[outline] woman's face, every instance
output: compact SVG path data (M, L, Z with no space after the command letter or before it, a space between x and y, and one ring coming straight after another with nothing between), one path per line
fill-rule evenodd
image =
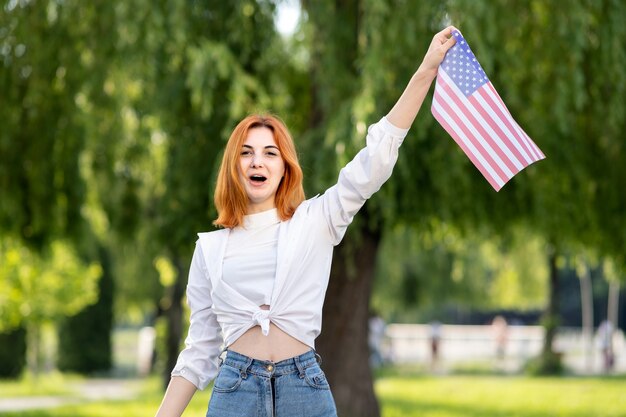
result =
M285 165L271 130L265 127L258 127L249 130L248 135L244 142L240 151L240 176L248 197L248 209L247 214L257 213L271 209L275 207L275 196L279 185L285 173Z

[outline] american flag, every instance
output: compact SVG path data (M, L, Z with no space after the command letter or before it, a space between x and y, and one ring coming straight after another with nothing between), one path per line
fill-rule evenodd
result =
M453 138L496 191L500 190L513 176L532 163L545 158L544 154L515 121L491 83L460 32L455 29L452 34L456 39L456 43L447 53L445 58L439 67L431 110L434 117Z

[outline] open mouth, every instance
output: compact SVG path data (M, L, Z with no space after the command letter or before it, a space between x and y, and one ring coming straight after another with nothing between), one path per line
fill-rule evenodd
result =
M261 175L256 175L256 174L250 176L250 181L255 184L260 184L264 183L267 179L267 178Z

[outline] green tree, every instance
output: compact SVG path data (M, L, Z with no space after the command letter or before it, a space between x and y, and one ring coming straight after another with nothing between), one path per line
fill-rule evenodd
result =
M80 212L84 199L84 187L80 176L78 155L84 147L84 132L76 100L86 74L80 63L85 59L82 43L79 39L82 19L76 8L62 7L56 2L37 4L26 2L6 2L0 13L0 37L2 66L0 66L0 88L3 98L0 119L3 127L0 132L0 185L3 197L0 203L0 230L19 237L33 247L41 248L55 236L68 234L77 237L83 225Z
M317 145L317 151L312 162L318 174L307 183L307 188L322 191L334 182L339 170L354 154L356 148L362 147L363 119L353 117L353 101L360 88L359 60L364 52L360 40L362 20L361 10L362 2L347 0L338 2L324 1L306 1L302 3L308 17L307 28L310 34L310 68L312 83L312 104L310 122L310 134ZM343 243L336 248L323 313L323 331L316 344L326 364L326 372L331 383L339 414L347 416L379 416L379 407L374 393L371 373L369 368L367 336L368 332L369 301L380 232L380 228L375 217L370 220L369 202L360 212L358 222L349 229ZM361 133L355 131L355 122Z
M616 132L623 130L624 118L620 95L606 89L605 71L614 75L617 93L623 90L623 52L615 50L623 31L619 23L624 7L618 2L551 4L543 2L497 2L453 1L435 4L390 1L346 2L304 2L312 32L313 125L326 149L319 157L334 159L338 167L352 154L367 123L387 112L415 68L432 34L447 20L464 30L483 66L513 114L548 155L548 162L527 168L499 193L493 193L475 168L426 111L422 111L404 143L394 176L366 206L338 251L325 312L325 330L320 339L320 351L340 344L346 338L362 352L364 320L376 242L395 224L410 224L423 229L434 218L451 223L468 234L483 226L500 235L510 234L511 226L540 230L546 241L546 263L551 271L546 324L546 356L552 356L552 339L557 326L555 302L558 298L556 259L569 243L580 242L586 245L604 245L602 223L613 225L610 240L623 236L617 215L605 216L598 209L598 178L604 178L607 186L624 181L601 172L609 161L611 167L617 166L616 155L601 148L619 149ZM338 405L347 414L369 401L361 389L338 394ZM605 198L612 202L622 200L618 193L606 191ZM608 112L610 128L602 128L602 108ZM345 332L348 318L359 323ZM608 62L609 51L615 51L617 60ZM350 363L334 352L337 363ZM331 181L324 174L319 181ZM563 143L573 144L564 151ZM357 356L352 349L346 356ZM596 62L606 63L602 70Z
M132 205L135 181L119 169L124 161L116 153L120 151L120 118L115 115L120 109L112 84L119 72L110 69L123 60L117 49L117 32L112 29L117 9L109 2L45 2L6 2L0 13L0 38L3 64L0 68L0 87L5 105L0 110L0 117L3 127L0 137L0 186L3 197L0 207L0 232L15 237L39 253L49 252L51 243L59 238L76 247L86 262L98 260L98 248L103 246L104 233L93 233L97 220L106 219L118 230L132 231L126 217L136 215ZM94 186L103 182L102 178L111 179L99 202L93 195ZM91 338L87 340L97 347L110 345L110 319L108 329L102 333L108 343ZM90 181L86 173L90 169L97 172L99 181ZM99 302L100 306L107 299L112 307L112 298L103 297ZM74 348L87 351L86 344Z
M113 328L113 308L114 282L111 272L110 256L107 250L102 247L100 257L100 264L102 268L102 275L98 282L98 301L86 307L77 314L66 318L60 321L59 332L59 342L57 366L61 371L77 372L87 374L99 371L109 371L113 365L111 328Z
M37 372L41 369L41 330L44 325L58 321L62 317L75 314L97 299L97 283L102 271L98 264L85 264L77 255L70 244L60 241L52 242L50 249L38 254L17 241L4 238L0 242L0 308L0 331L8 331L24 325L28 332L29 365L32 371Z
M386 232L377 256L376 277L372 299L373 309L389 320L404 322L439 320L446 307L453 305L466 308L491 309L511 309L528 310L541 308L546 302L545 288L548 276L544 260L544 243L541 237L526 230L516 230L506 240L488 231L463 235L450 224L434 222L427 230L418 230L404 225L399 225Z
M154 252L166 257L175 272L174 280L166 289L157 308L167 319L166 362L163 371L166 384L178 355L184 330L182 300L196 232L212 230L211 222L216 216L212 201L215 178L222 151L231 130L242 117L253 111L273 111L283 115L285 108L294 108L293 116L286 119L298 128L302 114L299 108L307 103L297 94L306 84L286 53L283 41L277 34L273 22L275 7L272 1L194 2L172 2L146 2L143 9L124 5L127 14L142 23L133 29L137 46L133 50L136 66L134 70L142 76L142 98L132 104L139 121L159 144L160 151L152 156L159 165L157 184L145 198L148 222L141 226L157 247Z
M538 139L550 161L539 169L529 171L526 176L532 181L514 180L519 186L511 190L525 209L520 215L530 226L542 231L548 243L546 253L551 272L548 303L545 316L546 334L544 353L546 364L553 358L552 343L558 324L558 258L569 251L573 242L601 250L623 259L623 217L618 214L617 206L623 203L623 196L617 190L623 182L623 163L616 161L623 145L620 139L626 120L622 98L626 84L623 68L626 57L621 47L626 37L622 22L626 14L624 3L609 0L591 3L573 0L561 3L531 2L450 2L458 7L454 13L464 31L472 34L473 45L481 49L481 62L497 88L523 126L528 126L529 135ZM508 36L501 36L505 29Z
M6 331L0 332L0 378L18 378L21 374L26 364L26 330L22 327L17 328L7 332Z

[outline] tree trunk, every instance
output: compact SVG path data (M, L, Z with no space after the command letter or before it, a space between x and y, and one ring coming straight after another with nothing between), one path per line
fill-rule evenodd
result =
M618 319L620 286L620 281L613 280L609 282L609 283L607 314L607 319L610 323L608 339L608 353L611 359L608 368L613 370L615 354L613 342L615 332L619 327Z
M583 274L579 277L580 281L581 296L582 318L582 327L583 343L584 347L586 368L587 372L591 373L593 369L593 298L591 277L589 268L585 263Z
M167 325L166 346L166 365L164 369L163 380L165 389L170 382L170 375L176 363L180 350L180 343L183 337L183 309L182 300L185 293L187 268L184 264L180 256L174 256L172 260L177 272L175 282L169 289L169 297L170 305L164 311L166 318Z
M609 284L608 301L607 314L607 318L611 323L613 325L613 329L618 329L619 327L618 319L619 307L620 281L611 280Z
M336 248L323 313L322 333L316 342L316 346L323 359L323 368L331 385L339 416L344 417L378 417L380 413L373 387L373 382L369 364L368 328L369 304L380 234L366 230L367 206L357 215L358 223L351 226L343 243ZM303 1L302 5L313 28L311 70L312 102L310 120L312 130L325 128L336 114L337 110L343 108L360 92L358 78L360 73L359 56L360 48L361 0L338 0L334 1Z
M102 275L98 282L99 293L97 302L86 307L77 314L62 320L58 328L58 343L59 349L57 361L57 367L62 371L76 372L86 374L97 372L109 371L113 367L112 336L114 317L113 307L115 288L110 250L98 242L98 256L102 269Z
M27 333L23 324L19 327L6 333L0 332L0 379L8 378L13 379L18 379L22 373L26 364L27 356Z
M344 243L337 247L333 259L333 266L323 312L323 331L317 342L317 349L323 359L323 367L332 388L339 415L343 417L378 417L380 413L373 387L373 381L369 361L368 330L369 304L379 240L378 234L362 230L352 230ZM355 265L354 260L359 260Z
M544 345L542 351L537 372L540 374L557 374L562 372L562 366L560 353L553 350L553 346L559 324L559 314L560 308L559 304L560 288L557 262L558 250L553 246L548 250L549 272L549 290L548 303L542 320L545 331Z
M27 363L29 371L31 372L35 380L38 381L41 368L41 329L42 325L39 323L29 323L27 326Z
M553 345L558 326L559 304L559 282L557 262L557 252L553 249L549 255L549 287L548 304L546 308L544 319L545 332L545 337L543 351L546 354L554 353L553 350Z

